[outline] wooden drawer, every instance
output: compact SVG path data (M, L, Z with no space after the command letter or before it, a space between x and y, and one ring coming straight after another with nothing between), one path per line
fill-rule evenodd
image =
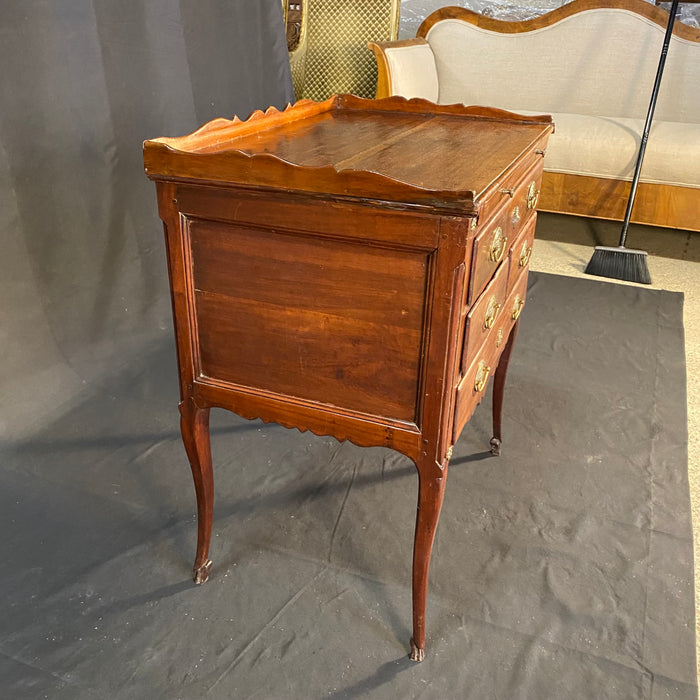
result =
M513 237L517 236L520 231L530 222L531 218L535 215L540 193L542 177L542 163L541 158L534 166L527 171L522 179L514 189L512 200L509 205L511 229L510 230Z
M524 270L528 269L534 241L536 222L536 215L529 218L527 223L515 240L509 251L508 264L509 269L507 289L509 293L513 288L517 278Z
M494 213L502 207L508 198L514 199L514 191L524 183L526 187L532 179L538 180L533 174L542 171L544 158L542 154L534 151L518 162L495 182L493 187L481 201L480 214L481 220L485 221L492 217ZM527 202L510 202L513 206L525 204ZM541 145L540 150L544 150L545 146Z
M464 374L479 350L500 319L506 301L507 289L508 268L507 264L502 264L482 294L467 314L461 364L462 372Z
M542 176L542 161L537 161L524 175L521 181L511 190L511 200L506 206L507 215L503 219L502 225L511 245L521 236L523 231L531 225L536 215L536 208L540 192Z
M488 382L495 372L501 354L516 321L519 317L525 304L528 278L527 269L523 269L516 279L514 286L507 298L496 323L489 333L483 345L475 351L474 356L456 389L452 442L456 442L463 428L484 396Z
M515 279L513 287L509 293L504 306L504 312L501 318L503 334L503 338L507 338L511 327L519 317L525 304L527 291L527 284L528 276L527 269L523 269Z
M499 195L506 198L495 212L477 232L475 240L472 261L472 272L468 296L468 304L472 304L480 294L507 253L508 249L535 217L535 209L539 196L542 174L542 161L540 155L537 160L523 174L519 181L500 189L508 193Z
M467 304L472 305L482 292L507 253L508 236L503 230L503 217L504 213L502 209L491 221L486 224L478 234L474 242L472 260L472 273L470 281Z
M496 346L497 334L491 334L485 343L477 353L456 389L455 408L452 442L456 442L463 428L484 396L488 382L495 371L499 350Z

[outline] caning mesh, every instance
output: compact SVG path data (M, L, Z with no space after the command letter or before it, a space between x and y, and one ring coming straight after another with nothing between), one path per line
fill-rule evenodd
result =
M364 97L371 98L375 96L377 76L374 56L367 46L368 41L387 41L397 37L400 0L307 0L305 4L300 46L290 55L293 81L297 99L308 98L319 101L324 100L336 93L351 93Z

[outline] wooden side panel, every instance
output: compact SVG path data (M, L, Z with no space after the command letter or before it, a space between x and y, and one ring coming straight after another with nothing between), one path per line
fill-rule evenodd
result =
M231 223L250 224L279 231L303 232L323 237L344 238L393 247L433 250L438 246L439 217L419 213L394 210L385 207L310 198L281 193L271 194L265 191L186 185L177 188L177 201L180 211L188 217L214 219Z
M416 417L429 265L428 253L362 245L351 242L269 230L240 224L190 219L186 226L189 236L194 299L196 310L196 373L213 381L255 388L399 420L413 421Z
M599 178L579 175L545 172L542 183L542 190L538 209L542 211L575 215L601 219L623 220L631 185L629 181ZM631 217L633 223L695 231L700 231L700 189L694 188L641 182L638 187Z

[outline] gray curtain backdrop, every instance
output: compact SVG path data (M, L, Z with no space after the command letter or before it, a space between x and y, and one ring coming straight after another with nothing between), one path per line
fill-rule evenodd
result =
M170 306L161 222L157 218L154 187L143 174L142 143L147 138L188 133L215 116L248 116L254 109L285 105L293 99L280 0L3 0L0 17L0 290L0 441L19 439L64 410L108 375L140 361L158 341L171 337Z

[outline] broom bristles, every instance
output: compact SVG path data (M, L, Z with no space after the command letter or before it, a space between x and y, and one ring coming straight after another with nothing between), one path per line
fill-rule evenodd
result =
M593 255L584 273L599 276L644 284L651 284L651 279L647 264L647 255L646 251L628 249L624 247L611 247L597 246L594 251Z

